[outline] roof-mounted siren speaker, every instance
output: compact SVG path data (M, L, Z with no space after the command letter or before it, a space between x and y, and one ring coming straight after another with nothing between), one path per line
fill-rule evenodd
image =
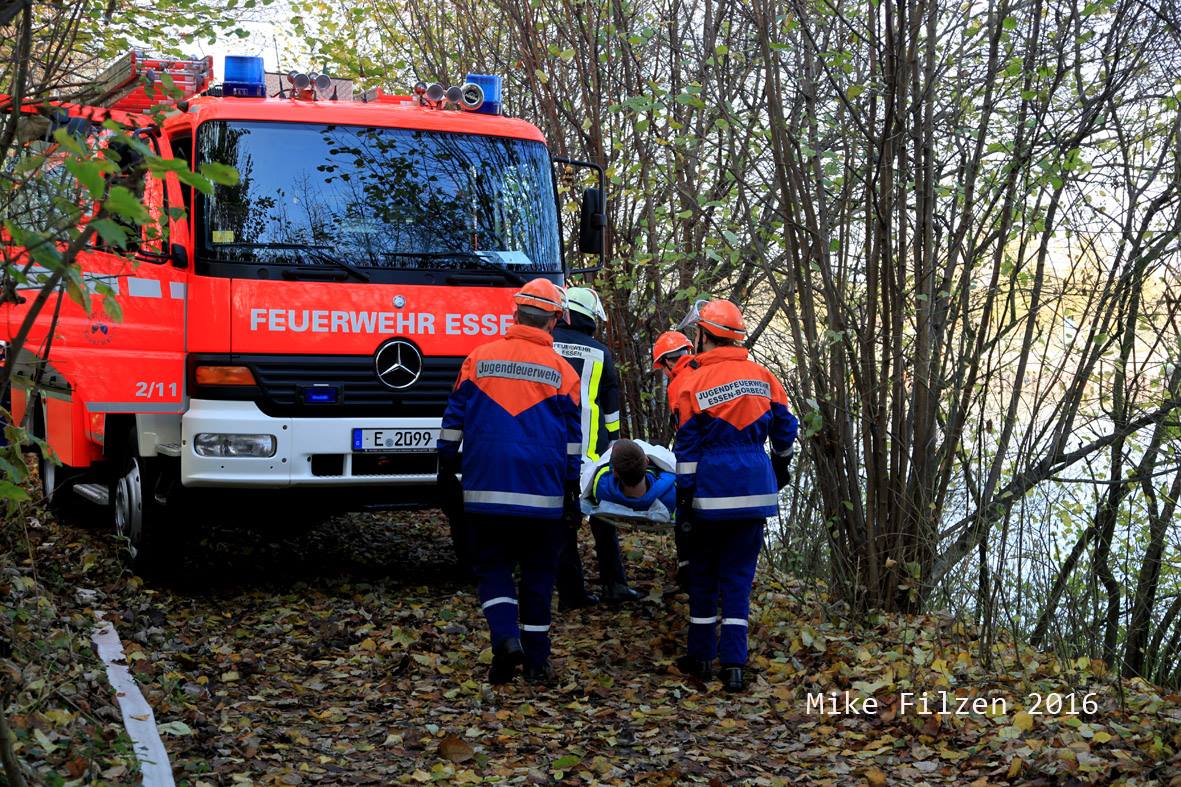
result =
M292 86L292 98L304 99L309 98L311 81L310 77L306 74L292 70L288 73L287 77L289 82Z
M466 111L479 111L485 102L484 92L480 85L473 82L466 82L460 89L460 99L457 103L460 108Z
M478 109L473 110L481 113L497 115L501 114L501 77L494 75L474 74L468 73L465 78L465 84L471 84L479 87L482 91L483 102Z
M446 100L449 105L457 107L461 105L462 99L462 89L457 86L451 86L447 88L445 95Z
M223 84L223 96L266 98L266 87L263 61L262 57L226 55L225 60L225 72Z
M427 103L439 108L446 97L446 89L440 84L436 82L429 84L425 92L424 97Z
M318 95L326 94L328 90L332 87L332 79L326 74L311 75L312 84L315 90Z

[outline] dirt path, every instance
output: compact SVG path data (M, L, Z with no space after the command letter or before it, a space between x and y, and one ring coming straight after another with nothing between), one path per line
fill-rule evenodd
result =
M162 725L177 721L166 741L179 784L371 784L440 782L717 784L870 783L986 783L1027 778L1099 783L1122 777L1165 780L1181 733L1176 698L1162 698L1148 688L1126 692L1124 712L1097 672L1067 672L1048 657L1020 649L998 652L999 671L985 672L972 659L976 646L965 626L940 616L890 620L856 634L826 615L816 593L763 576L756 594L751 639L757 681L748 693L737 697L683 678L670 665L680 649L686 610L683 597L666 594L672 564L670 539L643 533L625 539L634 584L650 594L630 607L554 614L555 663L563 682L551 691L516 685L494 690L486 684L487 634L472 591L456 581L446 529L435 512L349 515L304 532L285 532L281 521L260 532L222 524L188 550L183 568L167 581L146 585L116 568L114 542L103 532L51 522L37 560L56 561L65 581L95 592L94 606L110 611L134 672ZM897 692L942 689L1019 698L1031 687L1097 690L1101 710L1086 717L1022 719L1015 703L1003 717L939 718L898 714ZM805 714L806 692L847 690L895 701L879 715L828 717Z
M628 539L634 585L651 592L647 600L629 607L556 614L553 635L561 687L543 692L521 684L494 690L486 684L487 634L472 591L456 580L446 528L434 512L349 515L303 533L284 534L278 522L261 533L219 526L192 548L175 580L143 586L137 578L110 578L98 588L119 630L135 672L161 723L182 720L194 733L167 739L177 779L223 783L244 777L263 782L348 784L449 778L462 782L502 776L545 783L567 776L589 780L673 782L692 774L728 782L784 769L768 767L767 753L788 744L783 719L755 698L731 700L713 686L704 694L668 666L678 651L684 599L663 594L671 564L668 539L647 535ZM79 531L97 550L114 551L98 531ZM446 743L442 757L439 744L451 735L465 743Z

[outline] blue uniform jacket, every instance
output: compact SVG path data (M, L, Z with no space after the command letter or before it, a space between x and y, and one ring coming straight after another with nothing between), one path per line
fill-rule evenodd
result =
M649 486L648 491L643 496L636 498L627 497L623 494L609 465L599 469L592 486L591 503L603 501L614 503L638 511L649 511L656 501L661 501L671 516L675 513L676 503L676 474L649 468L647 472Z
M677 485L683 497L692 499L691 517L698 520L726 520L759 519L776 515L779 491L765 446L768 437L776 454L788 454L797 435L798 421L789 411L783 386L766 368L750 360L745 349L737 347L720 347L695 356L698 367L677 378L677 400L674 407L680 422L676 437ZM677 512L680 519L691 512Z
M579 480L582 449L578 378L570 364L554 352L551 334L536 328L518 325L511 327L504 338L478 347L465 360L443 417L438 449L441 461L454 458L462 446L461 469L465 512L474 514L554 519L562 517L565 484Z

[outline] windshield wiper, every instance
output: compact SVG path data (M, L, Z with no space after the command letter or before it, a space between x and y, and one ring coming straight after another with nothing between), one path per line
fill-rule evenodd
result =
M520 274L496 263L475 252L467 251L441 251L437 252L382 252L383 257L406 257L419 260L458 259L471 263L471 267L500 274L513 283L523 286L527 280Z
M371 279L368 274L333 253L331 246L319 244L291 243L232 243L216 245L240 248L253 248L307 251L313 258L340 268L361 281L367 282Z

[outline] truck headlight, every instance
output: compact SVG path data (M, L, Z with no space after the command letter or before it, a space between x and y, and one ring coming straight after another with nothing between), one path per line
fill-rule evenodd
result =
M207 457L257 457L262 458L275 456L277 448L276 436L264 434L238 434L200 433L194 437L194 449L197 455Z

